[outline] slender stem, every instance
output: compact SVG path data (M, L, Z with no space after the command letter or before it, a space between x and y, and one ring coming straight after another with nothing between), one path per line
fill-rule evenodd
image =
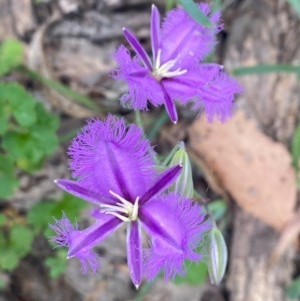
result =
M149 140L151 140L151 141L156 137L160 130L163 126L169 119L169 118L164 109L163 111L159 117L153 123L152 128L148 135L147 135Z
M144 130L143 122L141 116L141 114L139 110L135 110L135 120L136 124L140 127L144 134L145 131Z

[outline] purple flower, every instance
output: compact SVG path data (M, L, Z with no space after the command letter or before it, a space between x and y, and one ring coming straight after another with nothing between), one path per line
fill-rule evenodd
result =
M125 37L135 52L137 56L132 59L127 48L121 45L115 54L115 58L120 67L114 71L113 78L127 81L129 92L121 97L121 101L136 109L146 110L148 101L155 106L164 104L171 120L176 124L178 119L175 102L185 105L191 101L194 110L205 109L208 119L212 120L215 116L222 120L226 119L230 116L235 93L241 92L241 87L236 81L225 73L221 65L210 63L200 63L212 50L216 43L215 39L216 33L222 29L219 12L211 13L210 8L207 4L200 4L199 9L209 17L213 27L207 28L198 23L182 8L174 9L169 12L160 28L160 15L156 7L152 5L151 29L152 61L135 36L127 28L122 29Z
M50 226L58 233L53 239L57 244L68 247L68 258L76 257L81 261L83 272L87 272L89 267L95 272L99 266L96 253L92 249L123 224L127 225L127 253L129 269L132 281L137 288L141 284L142 278L153 279L160 271L164 271L165 278L169 279L177 274L183 274L185 270L184 265L185 260L197 261L201 259L201 254L197 253L195 249L201 243L204 233L211 227L204 219L204 214L199 205L186 198L173 194L163 193L181 172L181 166L177 165L159 174L156 169L154 158L154 151L138 127L134 125L126 126L124 119L119 119L110 115L106 121L92 120L87 124L74 140L69 149L70 161L72 176L78 180L58 179L55 183L62 189L95 205L92 216L96 220L93 225L83 230L79 230L77 225L73 226L65 216L60 220L55 220L55 224ZM148 247L142 247L142 228L148 238L149 243Z

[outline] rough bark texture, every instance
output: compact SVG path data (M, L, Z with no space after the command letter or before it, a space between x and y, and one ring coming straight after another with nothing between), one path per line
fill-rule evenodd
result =
M263 0L259 1L242 1L235 10L228 10L228 13L234 12L234 18L228 14L231 21L230 32L229 39L227 41L225 66L231 68L253 66L261 64L292 64L299 61L300 55L299 42L300 44L300 20L294 11L292 11L287 2L279 0ZM240 98L238 104L242 107L252 116L256 119L262 130L270 136L286 144L289 142L295 128L300 119L299 112L300 104L300 100L299 96L300 90L299 80L296 74L282 73L271 73L262 75L257 74L244 76L239 78L244 87L244 92Z
M270 1L243 1L235 12L237 16L230 27L230 37L228 41L226 53L226 62L231 68L241 66L249 66L263 64L294 63L299 57L299 40L300 36L299 19L290 9L286 1L274 0ZM270 267L269 260L272 249L278 240L278 234L243 211L236 207L234 217L232 242L230 248L231 252L230 256L229 275L227 284L231 301L258 301L263 300L274 301L285 300L283 289L291 271L290 254L286 254L276 266ZM288 144L299 119L299 94L300 84L295 74L281 74L249 75L241 78L245 91L240 100L239 105L245 109L256 120L263 131L275 139Z
M284 293L284 289L290 280L292 267L291 262L291 252L283 256L277 264L272 264L270 260L274 248L277 243L279 238L279 234L241 209L236 206L234 217L232 242L230 248L231 252L230 257L229 274L227 284L231 301L281 301L286 300Z

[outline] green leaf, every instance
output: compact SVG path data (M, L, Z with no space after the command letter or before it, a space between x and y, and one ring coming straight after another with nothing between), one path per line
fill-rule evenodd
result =
M221 219L223 217L227 210L227 205L225 201L221 199L220 200L216 200L212 202L211 202L207 205L208 209L208 210L212 215L215 221L217 221Z
M300 66L288 65L289 64L273 65L261 65L237 68L233 70L233 74L237 76L249 75L254 74L263 74L284 72L287 73L293 73L300 74Z
M9 122L9 117L8 106L5 104L1 102L1 90L0 92L0 135L2 135L8 130Z
M0 232L0 258L1 256L1 251L2 253L5 248L7 244L7 240L5 236L4 238L4 233Z
M34 236L32 230L25 226L19 225L13 225L10 230L10 236L9 247L15 251L15 253L19 255L20 257L25 255L31 250L31 246L33 239Z
M6 216L4 214L0 214L0 227L4 225L5 225L6 221Z
M27 127L35 123L37 117L35 111L36 101L34 97L25 90L22 86L17 83L2 83L0 86L0 102L5 105L9 106L10 113L14 116L19 125Z
M18 167L24 170L29 171L36 168L38 164L43 158L44 153L42 149L39 147L39 143L29 134L9 133L3 137L3 145L6 149L13 157L16 161Z
M64 197L58 202L56 202L56 205L52 213L54 217L59 218L61 217L63 211L71 221L71 222L75 222L79 215L82 210L87 207L87 202L83 201L83 200L69 194L64 194Z
M66 269L67 265L67 251L64 249L58 249L60 250L56 251L56 256L54 257L49 257L45 260L45 264L49 269L49 271L51 278L56 278L63 274Z
M46 129L51 129L51 131L55 131L58 129L59 125L59 119L57 116L50 112L45 109L42 104L38 103L36 107L36 113L38 117L37 123L39 127L48 128Z
M1 182L0 189L0 198L6 198L11 197L13 193L19 182L15 174L14 166L14 162L11 156L9 155L0 154L0 184Z
M5 249L3 253L1 251L0 258L0 267L5 270L10 271L17 267L18 263L19 263L20 257L13 251Z
M295 131L292 139L291 148L292 155L294 167L299 171L300 169L300 124L299 124Z
M206 27L211 27L212 25L212 24L207 16L199 9L198 5L191 0L179 0L179 1L184 8L188 13L193 18L202 25Z
M194 285L199 285L205 283L205 282L207 278L207 269L206 265L202 262L197 263L193 262L189 262L187 261L186 263L187 271L186 275L182 277L180 276L176 276L175 281L176 284L186 283Z
M47 227L48 223L52 221L53 213L54 210L57 205L56 202L52 201L43 201L36 204L32 207L28 213L27 218L28 222L32 225L35 230L40 231Z
M23 127L12 127L10 131L5 133L3 137L3 146L12 156L20 169L30 172L38 168L39 168L46 156L52 154L58 146L58 138L56 134L56 130L58 127L58 118L54 115L46 111L42 105L43 104L37 103L34 99L30 99L33 105L30 109L28 105L26 109L21 104L21 108L28 111L28 116L22 115L16 116L23 124ZM15 102L13 106L14 111L16 112L20 109ZM26 122L26 128L24 127Z
M3 42L0 47L0 76L2 76L8 73L9 72L14 68L18 66L22 63L23 59L23 45L19 42L15 40L11 40L9 39Z
M166 3L166 11L168 11L172 9L175 5L176 4L176 0L167 0Z
M71 221L71 222L75 222L78 217L83 209L87 206L86 202L76 197L69 194L64 194L63 198L58 201L43 201L34 205L31 209L28 214L28 222L33 226L35 230L39 231L44 230L48 228L48 224L53 222L53 218L60 219L63 213L65 213Z
M286 296L291 299L295 299L299 300L300 296L300 277L297 277L297 278L293 280L291 284L286 288L285 293Z
M288 0L289 4L291 5L298 15L300 18L300 1L298 0Z
M70 194L64 194L64 197L58 202L56 202L56 205L52 213L54 217L59 218L62 216L62 212L64 212L70 220L72 223L76 222L81 211L87 206L87 202L84 201Z
M16 176L12 174L8 174L4 175L3 172L0 171L0 184L1 182L0 189L0 198L8 198L12 196L16 188L19 184L19 181Z

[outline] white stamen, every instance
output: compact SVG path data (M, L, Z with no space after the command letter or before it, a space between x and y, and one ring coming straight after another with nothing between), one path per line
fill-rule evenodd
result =
M160 80L167 77L168 78L173 77L184 74L188 71L185 69L181 69L179 68L173 71L170 71L170 69L172 69L176 63L179 57L179 55L173 60L171 60L161 65L161 49L159 49L157 53L157 55L156 59L154 63L154 67L155 67L152 73L155 78L159 80Z
M125 222L129 222L130 221L129 217L126 217L114 212L105 212L105 214L110 214L115 216Z
M100 205L101 208L103 213L113 215L125 222L135 221L138 217L138 208L139 198L138 196L133 204L125 199L121 196L110 190L109 193L119 200L120 200L120 203L116 203L115 205L106 204ZM125 214L126 215L122 215L121 213Z
M114 196L119 200L125 205L132 205L132 203L131 203L125 199L121 196L117 194L110 190L109 189L109 193Z

